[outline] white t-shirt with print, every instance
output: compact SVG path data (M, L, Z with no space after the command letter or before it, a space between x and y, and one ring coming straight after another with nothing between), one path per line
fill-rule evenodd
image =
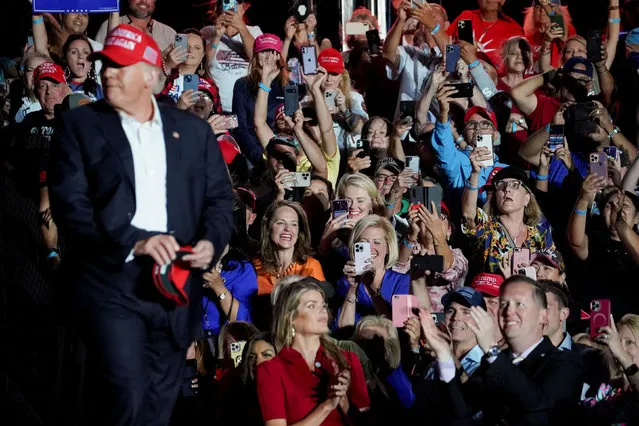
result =
M242 40L239 33L229 38L226 34L222 36L216 51L216 56L209 65L209 71L214 81L218 87L223 110L226 112L232 111L233 89L237 80L247 75L250 61L246 56ZM262 34L261 29L257 26L247 26L248 31L254 38Z

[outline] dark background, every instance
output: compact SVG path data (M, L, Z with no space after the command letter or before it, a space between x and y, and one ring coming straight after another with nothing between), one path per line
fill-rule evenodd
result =
M0 56L18 56L26 41L30 26L30 3L26 0L4 0L0 20ZM178 31L191 27L200 27L209 24L206 15L208 6L204 1L182 0L157 0L155 19L174 27ZM284 23L287 17L289 0L253 0L253 6L249 11L249 17L252 23L260 26L263 32L270 32L282 35ZM605 27L607 19L607 0L569 0L562 2L569 7L578 32L584 34L590 28ZM339 0L317 0L319 12L319 37L329 37L335 46L338 42ZM440 0L448 11L451 21L464 9L477 9L477 0ZM504 9L505 13L520 22L523 20L522 10L532 4L532 0L507 0ZM99 26L106 18L106 14L95 14L90 17L89 36L93 36ZM356 0L356 5L367 5L367 0ZM126 0L120 2L125 4Z
M69 426L83 423L78 421L77 410L83 396L79 383L83 377L77 367L82 364L82 354L78 352L75 338L64 324L64 311L58 306L66 306L55 296L64 298L65 282L57 282L55 286L42 268L44 254L39 251L39 231L36 205L26 201L0 169L0 414L0 423L10 425L39 425L62 424ZM20 56L31 26L30 5L27 0L3 0L0 15L0 56ZM180 31L189 27L200 27L208 23L206 15L207 5L199 6L191 0L158 0L156 18ZM288 8L288 0L254 0L254 5L249 12L250 21L264 31L281 35ZM571 0L564 3L569 5L577 31L583 35L590 28L605 27L607 19L607 0ZM335 47L339 42L339 0L319 0L318 36L331 38ZM451 20L463 10L477 8L477 0L442 0ZM523 8L531 5L532 0L508 0L504 8L506 14L521 22ZM88 35L93 36L101 23L106 19L106 15L92 15Z

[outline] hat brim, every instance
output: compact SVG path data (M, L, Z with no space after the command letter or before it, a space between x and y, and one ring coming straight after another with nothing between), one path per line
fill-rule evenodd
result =
M558 270L563 273L563 269L558 264L548 257L546 255L538 253L534 253L531 258L531 264L536 261L538 261L545 264L545 265L550 266Z
M471 303L465 298L459 294L457 293L447 293L442 297L441 301L443 306L447 308L452 302L456 302L468 308L472 307L471 306Z
M481 293L490 297L498 297L500 296L499 291L500 293L499 289L486 285L482 284L474 286L472 288Z
M50 75L46 75L41 77L36 80L34 80L34 83L38 83L39 81L46 80L59 84L66 84L66 81L63 79L59 80L54 77L55 76Z
M89 56L89 60L93 61L105 59L105 58L114 63L121 66L128 66L133 65L139 62L143 62L143 60L137 56L128 54L120 49L114 49L107 46L103 50L93 53Z

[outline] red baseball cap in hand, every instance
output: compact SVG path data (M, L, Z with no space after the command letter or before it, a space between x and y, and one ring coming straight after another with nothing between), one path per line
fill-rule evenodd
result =
M106 58L120 66L129 66L140 62L144 62L153 66L160 68L162 67L162 57L161 52L157 44L150 35L136 27L125 24L121 24L108 34L103 50L94 53L90 56L90 60Z

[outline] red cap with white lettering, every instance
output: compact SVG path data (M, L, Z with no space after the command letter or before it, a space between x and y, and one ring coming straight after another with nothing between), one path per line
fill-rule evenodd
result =
M162 59L161 52L157 44L152 37L141 30L133 26L125 24L121 24L108 34L103 50L93 53L90 57L91 61L104 57L121 66L129 66L140 62L144 62L161 69L162 65Z

